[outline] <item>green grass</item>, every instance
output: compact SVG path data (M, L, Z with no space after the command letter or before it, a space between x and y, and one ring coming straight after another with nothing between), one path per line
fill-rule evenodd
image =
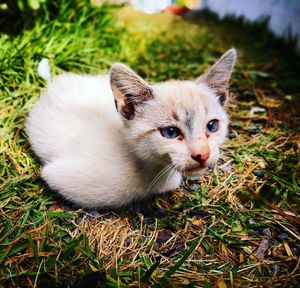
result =
M293 51L293 45L284 43L267 32L264 25L247 25L240 20L227 19L223 22L207 15L193 23L167 15L147 16L109 6L95 8L85 0L67 1L61 0L51 4L43 3L39 11L18 12L18 17L7 14L5 30L0 37L0 154L0 287L75 287L94 276L95 284L86 287L227 287L295 287L299 285L300 226L299 209L299 106L300 84L298 80L300 61ZM30 147L24 129L24 120L30 108L36 102L45 83L36 73L37 65L43 57L49 58L53 74L69 71L83 73L107 72L113 62L120 61L129 65L149 81L161 81L172 78L189 79L197 77L227 49L233 46L238 49L239 57L231 85L234 96L227 107L231 118L230 139L226 142L218 167L199 181L186 180L182 188L170 194L155 199L156 205L165 211L166 217L156 218L151 215L133 214L124 209L116 211L100 211L99 215L92 215L87 211L66 209L64 202L53 195L39 178L39 164ZM261 115L248 115L252 106L263 106L267 111Z

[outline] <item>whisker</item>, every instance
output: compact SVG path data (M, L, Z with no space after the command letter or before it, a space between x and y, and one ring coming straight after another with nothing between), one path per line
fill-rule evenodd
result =
M160 171L154 178L151 182L146 192L147 193L149 192L152 187L156 184L159 179L160 178L166 173L173 167L171 162L170 164L169 164Z
M164 189L164 191L166 191L166 187L169 179L170 177L174 172L176 170L174 166L173 168L170 172L165 182Z

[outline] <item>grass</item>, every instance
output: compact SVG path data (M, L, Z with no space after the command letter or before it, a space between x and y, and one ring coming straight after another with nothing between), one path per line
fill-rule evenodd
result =
M0 180L0 287L227 287L298 287L300 282L299 183L299 106L300 84L298 79L300 63L291 44L285 44L267 31L264 24L251 26L239 20L219 21L212 16L204 15L192 22L166 14L147 16L124 9L108 6L97 8L82 0L71 2L62 0L51 4L43 3L40 11L14 21L11 15L4 19L12 24L0 35L0 114L0 149L1 153ZM36 69L41 58L48 57L54 74L66 71L85 73L107 72L112 62L120 61L129 65L149 81L161 81L172 78L190 79L198 76L226 50L232 46L238 48L239 58L231 85L233 96L228 106L231 122L229 139L224 146L219 164L212 173L198 179L186 179L181 188L167 195L155 199L155 204L165 213L164 217L154 217L152 213L133 213L128 210L90 212L76 209L70 210L47 189L39 177L39 164L31 149L24 131L24 120L30 108L36 102L45 83L37 74ZM266 108L264 113L251 115L249 111L254 105Z

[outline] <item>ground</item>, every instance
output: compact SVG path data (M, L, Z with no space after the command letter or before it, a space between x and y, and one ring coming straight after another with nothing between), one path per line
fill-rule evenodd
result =
M1 155L0 178L0 287L244 287L299 287L300 283L299 150L299 131L300 61L294 50L293 38L286 43L267 32L266 23L248 25L241 19L227 19L220 21L208 13L190 15L185 19L165 13L149 16L116 6L94 7L84 0L68 1L63 0L52 3L43 0L39 11L9 5L7 10L1 10L0 63L0 114ZM121 209L114 211L90 211L72 209L44 185L39 176L39 163L30 147L24 128L24 120L45 85L45 81L38 76L36 71L39 61L44 57L48 58L54 75L66 71L89 73L107 72L111 64L116 61L124 62L149 81L163 81L167 79L192 79L198 76L224 52L233 45L238 51L238 60L231 84L231 98L227 108L231 121L228 139L223 147L220 161L212 173L198 179L186 179L181 188L154 200L157 209L152 208L147 200L137 209ZM254 107L264 108L255 112Z

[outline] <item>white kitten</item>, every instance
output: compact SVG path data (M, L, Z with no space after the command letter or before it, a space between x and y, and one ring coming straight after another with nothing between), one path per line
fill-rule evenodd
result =
M53 79L37 104L30 113L26 123L28 135L34 151L43 162L42 177L52 189L57 191L67 199L79 205L92 208L101 207L115 207L124 205L134 200L154 194L172 190L179 186L182 174L189 175L198 175L216 162L219 156L219 147L226 138L228 119L223 107L227 98L228 83L235 60L236 51L232 49L227 52L204 74L195 81L172 81L150 85L123 64L113 64L109 76L92 76L64 74Z

